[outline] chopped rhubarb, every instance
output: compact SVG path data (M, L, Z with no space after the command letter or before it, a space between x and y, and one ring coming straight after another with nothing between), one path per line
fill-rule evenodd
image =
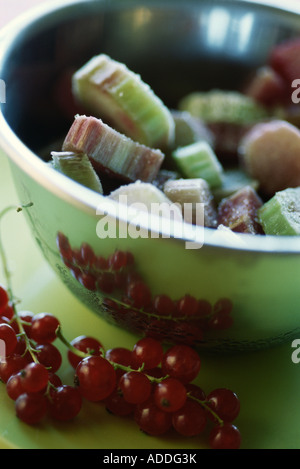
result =
M251 97L263 105L270 107L280 105L286 105L290 97L291 92L284 79L274 70L270 66L265 66L259 68L248 84L245 90L245 94Z
M296 187L300 185L300 130L288 122L279 120L257 124L245 137L241 144L240 151L243 166L249 175L259 182L259 189L266 195L271 196L276 192L291 187Z
M218 208L218 223L229 228L235 232L251 234L263 234L262 228L258 220L257 213L258 209L262 206L262 201L254 189L250 186L246 186L231 196L221 201Z
M288 86L291 86L293 80L300 78L300 38L292 39L280 44L275 47L272 52L270 58L269 62L271 67L285 80Z
M238 161L238 148L242 139L252 127L251 125L242 125L231 123L222 122L217 122L208 124L208 127L214 136L215 144L215 151L219 158L222 163L228 165L236 164Z
M91 160L93 165L99 173L104 172L129 182L133 182L139 180L146 182L151 182L157 175L164 158L163 154L160 150L156 150L136 142L118 132L106 124L100 119L84 116L76 116L76 117L63 143L63 151L79 152L86 153Z
M167 181L164 186L164 193L172 202L177 203L182 207L185 221L188 223L214 228L217 226L217 215L212 194L208 183L203 179L197 178L199 179L180 179Z

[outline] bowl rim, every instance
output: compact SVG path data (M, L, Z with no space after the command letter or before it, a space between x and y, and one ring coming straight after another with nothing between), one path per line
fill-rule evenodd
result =
M0 148L12 163L46 189L65 201L91 215L95 216L105 203L105 214L115 216L118 204L114 202L107 204L107 197L98 194L59 173L44 162L18 138L5 119L1 107L8 104L3 102L0 106ZM215 248L271 254L300 254L300 236L285 236L255 235L230 233L226 230L219 230L207 228L185 227L185 237L176 237L177 229L182 230L181 226L175 222L173 227L175 231L169 232L169 226L166 233L161 230L160 234L182 243L191 241ZM61 14L66 15L68 11L86 4L99 3L99 0L66 0L63 4L59 1L50 2L31 8L27 11L8 23L0 32L0 79L2 65L10 48L23 31L34 23L45 20L53 15ZM273 9L278 12L282 12L300 15L300 0L286 0L285 6L279 6L275 0L210 0L210 3L224 4L253 5L262 9ZM118 219L128 223L127 218L118 213ZM140 226L146 230L150 227L142 220ZM134 1L129 0L128 4L134 4ZM105 6L106 0L100 0Z

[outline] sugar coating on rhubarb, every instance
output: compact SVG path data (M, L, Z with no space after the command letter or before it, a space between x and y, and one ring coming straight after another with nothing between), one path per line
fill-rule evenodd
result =
M232 91L225 91L216 89L208 92L193 92L183 98L179 104L179 109L188 111L193 115L202 118L204 122L211 123L221 122L230 123L236 123L240 125L243 125L260 121L269 117L269 111L250 97L238 92Z
M278 192L259 209L258 214L261 223L266 234L273 235L280 235L284 236L289 235L300 235L300 187L295 188L290 188Z
M223 168L212 148L206 141L201 141L182 147L180 147L173 151L172 155L175 161L185 178L200 178L205 179L211 188L220 186L222 182Z
M140 75L128 69L126 65L116 61L105 54L101 54L92 58L74 74L72 82L73 93L77 100L86 107L89 112L111 124L114 128L140 143L156 148L164 149L173 143L175 132L175 124L171 113L161 100L153 91L149 85L142 80Z
M63 151L69 151L82 152L86 153L96 167L100 170L114 175L126 181L134 181L139 179L146 182L151 182L156 176L164 159L164 155L160 150L150 148L136 142L107 125L100 119L90 116L76 116L66 136L62 147Z

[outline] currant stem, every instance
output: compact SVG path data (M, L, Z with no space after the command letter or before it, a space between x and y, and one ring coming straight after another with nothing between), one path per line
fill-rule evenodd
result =
M135 307L134 305L128 304L119 299L113 297L106 293L106 298L114 302L123 308L132 310L141 314L143 314L149 318L160 320L162 319L162 315L154 312L146 311L142 308ZM180 323L182 321L197 321L200 319L196 316L190 316L186 315L180 316L173 316L172 314L168 314L163 316L163 320L168 320ZM71 262L72 267L78 269L82 272L83 270L81 265L76 262ZM208 320L213 317L213 313L211 313L201 317L202 320ZM111 272L110 268L102 271L105 272ZM97 270L93 271L97 274ZM92 269L91 273L93 273Z
M11 283L11 275L9 270L7 261L4 249L2 240L0 238L0 254L2 261L3 269L6 280L7 286L7 290L13 306L15 308L16 300L13 294L13 291ZM22 206L9 206L4 209L0 212L0 222L1 222L4 216L9 212L13 210L15 210L18 212L22 211L24 207L25 208L31 207L34 204L30 203ZM1 235L2 229L1 231L0 229L0 237Z
M91 353L84 352L78 349L71 344L64 336L61 329L60 325L56 330L56 335L59 340L72 352L78 356L82 358L87 358L91 356ZM137 369L133 368L129 366L123 365L113 361L106 359L115 369L119 369L124 371L127 372L133 371L138 372L142 372L144 368L144 364L142 364L142 366ZM145 374L151 382L159 383L168 377L170 377L167 375L163 377L159 378L158 378L151 376L146 373ZM105 351L103 350L102 349L103 356L105 355Z
M106 297L124 308L146 315L149 318L151 318L159 320L169 320L171 321L180 323L182 321L197 321L200 319L196 316L173 316L172 314L166 315L163 316L153 312L146 311L142 308L137 308L134 306L126 303L116 298L106 295ZM201 319L210 319L213 315L214 314L209 314L207 315L202 317Z
M26 346L26 351L30 351L29 352L34 362L38 362L37 358L32 347L29 339L27 335L24 330L23 323L19 317L16 307L18 301L15 297L13 291L11 279L11 274L9 269L7 260L3 246L2 240L0 239L0 254L2 262L4 275L6 280L6 286L9 298L13 309L14 315L14 320L16 321L20 331L19 336L25 337L24 338ZM7 213L13 210L17 212L21 211L25 208L31 207L34 203L30 203L20 206L9 206L4 209L0 212L0 222ZM1 237L2 230L0 230L0 237Z
M206 411L210 412L212 416L216 419L219 425L222 426L224 425L224 421L219 417L217 413L212 410L207 403L207 401L198 399L190 393L188 393L187 396L189 398L200 404Z
M86 358L91 355L84 352L79 350L72 345L64 336L61 330L61 328L59 325L56 330L56 335L59 340L72 352L78 356L82 358Z

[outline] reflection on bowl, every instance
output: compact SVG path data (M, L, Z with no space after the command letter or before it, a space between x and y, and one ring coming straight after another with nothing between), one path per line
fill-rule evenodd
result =
M180 98L195 89L207 90L212 88L237 89L250 73L265 62L272 47L285 39L296 37L300 31L300 9L295 6L277 7L254 2L221 0L155 1L121 1L107 2L99 1L76 1L35 10L7 27L0 39L0 77L6 85L5 103L1 105L0 142L9 159L21 203L34 203L26 213L33 235L49 263L74 294L100 316L139 335L148 334L170 342L187 342L202 348L225 351L251 350L274 345L299 335L300 301L298 290L300 263L300 242L298 238L288 239L267 236L259 237L245 235L240 243L233 243L224 232L204 228L197 239L193 230L187 231L184 239L167 233L154 236L140 236L137 228L133 237L119 235L131 223L122 212L118 215L116 236L98 235L97 226L103 215L104 198L53 170L43 160L46 149L56 150L55 145L66 133L77 110L68 99L70 74L94 55L103 52L120 61L142 76L170 108L175 108ZM112 223L116 223L113 210L105 215ZM194 243L193 249L186 249L186 242Z

